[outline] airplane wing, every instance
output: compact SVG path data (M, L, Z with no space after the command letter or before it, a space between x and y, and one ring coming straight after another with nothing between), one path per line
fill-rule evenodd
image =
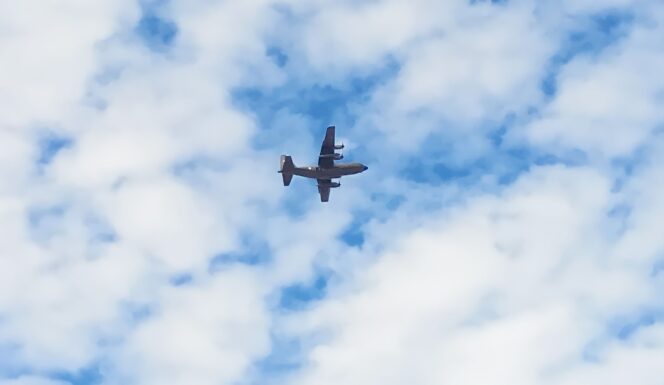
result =
M335 136L335 126L329 126L326 131L326 134L322 144L319 158L318 165L323 168L330 168L334 166L334 162L333 158L328 156L334 154Z
M320 196L321 202L328 202L331 188L330 188L329 184L331 183L331 179L318 179L318 189Z

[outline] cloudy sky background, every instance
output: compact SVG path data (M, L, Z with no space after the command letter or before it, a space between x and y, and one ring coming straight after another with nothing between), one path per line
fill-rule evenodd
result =
M304 1L122 0L25 0L0 2L0 383L11 385L227 384L360 385L374 384L663 385L664 375L664 3L657 0L464 1L448 0ZM314 183L297 179L285 189L277 172L279 154L290 153L297 164L314 163L326 125L336 123L338 140L346 143L346 158L369 165L364 175L344 178L328 204L320 204Z

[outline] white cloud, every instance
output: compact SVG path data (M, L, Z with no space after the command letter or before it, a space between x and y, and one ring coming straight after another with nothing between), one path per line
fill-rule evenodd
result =
M474 199L464 208L454 210L450 217L409 233L379 257L369 271L356 272L357 282L314 310L291 320L294 330L327 332L330 337L312 349L307 367L295 382L305 384L350 383L400 383L409 382L459 384L492 382L502 384L557 383L554 379L567 374L569 362L581 362L587 345L604 334L609 319L636 310L657 298L657 287L649 276L655 256L650 254L649 262L628 268L610 258L613 246L606 241L603 227L611 200L607 178L589 169L572 170L558 167L539 169L524 177L499 197ZM644 378L654 381L662 376L653 368ZM634 247L633 254L644 255L645 250ZM596 370L614 370L608 364Z
M232 231L224 227L223 223L213 217L214 211L208 208L202 197L198 197L189 189L173 180L152 180L148 179L140 182L128 182L120 186L103 206L102 211L107 212L111 226L116 229L119 238L160 261L170 270L186 269L204 262L217 251L231 248L235 241Z
M304 18L303 42L302 46L293 44L292 49L296 52L301 50L306 59L307 66L311 66L316 73L328 78L337 79L346 75L347 71L357 71L361 73L374 66L380 66L387 55L398 53L407 44L420 38L425 38L432 34L443 32L452 23L454 12L463 8L462 2L454 1L450 2L418 1L407 2L395 1L381 1L360 3L342 2L311 4L299 2L291 2L296 14Z
M487 150L486 133L486 121L497 125L509 113L522 114L541 101L540 80L545 76L547 63L559 44L560 32L551 30L549 19L538 17L538 8L526 1L503 7L481 4L456 10L454 19L437 32L435 24L425 36L394 52L401 60L398 74L375 91L357 126L370 128L387 138L383 145L397 151L414 151L431 133L453 139L460 136L465 139L456 144L449 158L461 161L473 158ZM425 15L438 15L435 11L423 7L418 10Z
M229 91L252 57L236 63L222 54L215 62L191 61L185 46L166 59L141 47L137 38L129 36L139 17L139 6L133 2L88 5L78 2L69 3L4 5L0 48L11 60L1 76L3 158L0 227L5 230L1 248L0 345L16 348L0 367L4 370L42 370L77 371L109 354L101 342L122 340L134 329L131 308L154 305L168 289L170 272L206 272L208 260L217 253L238 247L237 236L248 221L239 221L240 212L248 212L246 201L267 195L271 185L250 184L236 176L240 170L264 176L264 168L251 171L253 153L248 141L255 129L252 120L230 106ZM217 162L222 169L215 178L236 184L209 189L189 185L172 173L181 162L195 164L202 159ZM72 145L62 151L37 175L38 144L36 124L45 124L47 129L72 138ZM238 303L234 286L221 297L225 314L240 314L251 300L255 305L247 316L240 317L240 324L257 316L256 326L266 333L261 291ZM234 342L223 355L236 359L230 377L239 375L251 361L251 355L242 355ZM60 207L38 225L28 220L28 212L37 208ZM158 349L131 348L145 356L145 362L160 362ZM261 353L268 341L257 330L258 346L248 350ZM237 291L250 284L257 280L240 274ZM95 76L102 73L113 75L107 84L96 84ZM217 316L201 332L201 339L223 317ZM154 373L132 373L132 377L148 382ZM253 53L257 65L267 62L261 49ZM108 241L100 241L97 226L106 227ZM226 51L241 57L242 43ZM187 24L178 27L183 36L188 36ZM219 191L227 192L226 196L212 196ZM228 211L215 201L225 201ZM212 299L212 288L205 298Z
M609 157L628 155L647 140L651 132L659 127L663 119L661 94L664 90L664 80L660 75L660 69L664 64L664 51L658 44L658 36L662 34L661 21L662 10L645 17L646 23L639 20L626 39L597 56L582 55L563 68L558 77L559 89L552 102L544 108L541 119L534 122L527 128L526 136L534 144L558 146L564 148L578 148L591 153Z
M540 28L531 7L521 7L482 12L469 12L468 18L436 39L431 39L409 51L407 61L393 89L386 90L395 97L394 107L410 112L428 108L438 112L454 121L475 121L488 115L500 115L512 109L518 109L538 98L538 83L536 79L541 78L545 62L552 51L552 43Z
M624 199L623 203L629 205L632 211L625 224L625 233L616 247L614 251L616 258L629 263L643 264L647 267L649 260L654 257L662 257L661 220L664 216L664 203L661 198L664 193L664 169L660 166L664 163L663 150L664 144L661 138L652 139L649 156L644 160L644 166L634 172L634 177L624 188Z
M122 304L132 300L132 294L137 287L142 271L141 257L129 248L113 247L95 260L82 260L66 261L71 254L61 256L48 254L41 250L30 250L17 253L5 254L2 271L8 273L3 282L2 308L4 313L2 329L0 335L2 339L18 345L18 351L7 359L4 365L21 367L28 364L32 367L54 370L59 369L75 369L86 365L95 359L97 352L96 341L112 334L122 326Z
M118 28L129 25L136 19L138 10L133 1L115 1L97 2L93 4L78 0L63 1L22 1L18 3L4 3L0 8L0 50L3 54L3 69L0 75L0 111L3 126L14 127L32 123L51 122L64 118L75 109L83 94L90 75L96 68L95 56L96 44L108 37Z
M627 342L613 342L600 358L598 363L591 363L573 368L570 372L562 376L559 383L564 385L579 384L603 384L614 385L632 382L649 385L661 382L662 374L661 363L664 358L664 332L661 325L657 325L640 330L632 340Z
M24 376L14 379L10 379L3 380L3 384L10 385L66 385L67 383L62 381L58 381L40 377L32 376Z
M153 52L133 32L142 8L134 1L89 4L73 0L64 2L0 4L0 51L6 58L0 79L0 344L0 379L9 384L61 384L39 375L70 372L99 364L106 384L241 383L262 370L257 364L271 352L271 333L297 337L308 360L291 372L290 383L456 383L562 384L625 383L624 372L637 372L634 383L654 383L662 374L657 363L662 354L660 324L643 327L619 342L611 334L611 322L660 306L661 275L652 276L653 265L662 254L662 142L655 133L661 120L661 50L657 41L662 6L644 4L626 38L600 54L578 56L560 69L557 94L549 101L538 88L567 31L595 12L626 6L628 2L564 2L552 12L528 0L500 3L459 1L277 2L259 0L243 2L169 1L154 13L173 21L178 31L173 45ZM302 163L319 141L307 127L317 118L302 114L298 98L304 88L332 84L347 90L353 79L382 72L396 62L395 70L367 91L371 98L329 108L345 109L356 130L340 127L340 135L362 143L381 166L333 191L333 203L321 206L313 188L282 187L276 171L279 152L292 151ZM428 133L442 134L454 145L451 160L475 159L489 149L486 122L496 123L511 111L522 118L532 105L542 111L510 137L513 144L553 152L579 148L603 159L622 155L633 162L627 172L595 159L581 168L527 166L512 185L497 186L490 174L477 185L430 186L403 180L395 164L417 154ZM301 313L274 311L281 287L313 281L316 268L333 273L327 296ZM274 100L275 118L264 127L258 111L239 110L232 95L236 87L274 88L294 97ZM38 166L40 138L46 131L70 138L71 144L57 153L51 163ZM250 256L256 249L266 254L258 265L229 264L209 270L210 259L219 254ZM365 218L363 246L349 248L338 237L357 218ZM280 69L265 53L275 44L289 59ZM294 214L283 207L284 194L308 193L287 201L302 212ZM385 208L385 198L399 194L406 198L402 206ZM186 273L190 281L174 286L173 279ZM588 348L598 361L582 360ZM624 217L612 214L618 206L626 209Z
M200 284L168 289L164 291L155 310L156 314L138 326L119 349L118 360L119 383L159 384L166 382L176 384L207 384L230 383L241 376L254 359L267 353L269 349L269 317L263 302L265 287L256 273L245 269L223 271Z

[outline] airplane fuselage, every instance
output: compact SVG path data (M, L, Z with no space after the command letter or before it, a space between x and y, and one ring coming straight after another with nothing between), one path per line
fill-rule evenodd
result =
M304 177L316 179L328 179L339 178L343 176L357 174L364 171L368 168L360 163L349 163L345 164L336 164L332 167L328 168L324 168L319 166L295 167L292 172L292 174Z

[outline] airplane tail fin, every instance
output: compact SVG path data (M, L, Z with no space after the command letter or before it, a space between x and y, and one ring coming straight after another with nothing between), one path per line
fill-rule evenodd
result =
M289 186L293 176L293 171L295 167L291 156L287 155L281 155L280 166L280 171L279 171L282 175L283 182L284 186Z

